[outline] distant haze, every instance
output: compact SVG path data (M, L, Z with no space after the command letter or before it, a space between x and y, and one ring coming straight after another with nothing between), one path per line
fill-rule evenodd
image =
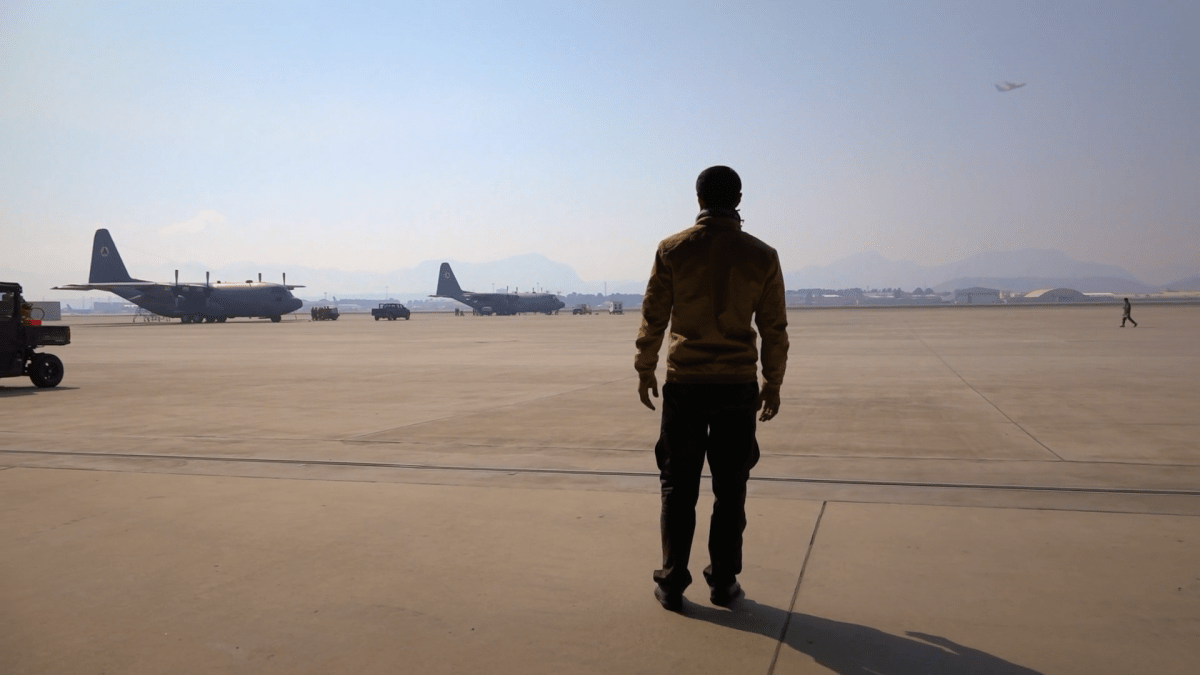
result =
M830 264L784 272L787 289L900 288L907 291L930 287L939 292L976 286L1023 292L1041 288L1067 287L1086 292L1147 293L1164 286L1142 281L1121 267L1073 260L1060 251L1030 249L1010 252L990 252L945 265L925 266L909 261L890 261L877 252L858 254ZM435 291L440 260L429 260L409 268L400 268L385 272L350 272L329 268L291 267L285 270L270 269L254 263L236 263L208 270L197 264L183 265L180 278L185 281L202 281L207 270L212 280L237 281L256 278L262 270L264 280L279 282L286 271L289 283L305 285L295 293L299 298L318 299L328 296L379 298L392 297L404 300L424 298ZM583 280L572 267L535 253L481 263L450 260L457 278L465 290L487 292L500 288L524 292L536 290L555 293L643 293L646 279ZM162 264L130 269L135 276L163 281L173 278L173 269ZM1200 290L1200 275L1165 284L1176 290ZM111 300L103 293L84 295L91 300ZM86 276L85 266L76 274L82 281ZM80 298L77 292L62 297Z
M934 286L959 278L1030 278L1020 266L988 265L977 254L1038 250L1063 252L1034 276L1045 279L1115 278L1155 286L1200 273L1200 39L1200 2L704 2L192 3L152 2L56 3L15 0L0 11L0 279L23 282L34 296L58 297L49 286L84 281L93 231L109 227L135 276L166 279L176 270L195 281L206 269L225 277L283 273L312 292L428 292L427 264L459 260L466 285L599 291L605 279L626 291L646 277L656 242L695 219L695 175L708 165L729 164L743 175L745 229L778 248L791 286ZM955 265L975 260L979 274ZM1005 81L1025 86L998 92Z

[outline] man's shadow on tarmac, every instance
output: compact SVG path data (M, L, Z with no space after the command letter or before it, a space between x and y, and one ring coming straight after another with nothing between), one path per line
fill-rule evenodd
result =
M1023 667L984 652L960 645L942 637L916 632L906 632L907 637L896 636L863 625L841 622L801 613L791 613L784 642L787 647L810 657L819 664L841 675L927 675L934 672L943 675L1042 675L1037 671ZM789 612L742 598L731 604L727 611L686 601L682 614L686 617L765 636L776 640Z

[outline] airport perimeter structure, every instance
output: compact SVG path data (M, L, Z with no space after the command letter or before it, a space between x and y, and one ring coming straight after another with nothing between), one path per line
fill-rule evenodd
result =
M73 345L58 349L67 373L59 389L37 391L24 380L0 381L0 673L882 673L895 674L1195 673L1200 651L1200 306L1139 306L1139 328L1119 328L1119 309L1108 305L1019 309L802 310L790 312L792 346L779 418L759 426L763 457L751 480L743 582L748 598L726 609L709 606L703 580L689 588L683 613L664 612L652 596L651 572L659 565L658 486L652 450L659 418L639 405L632 362L638 315L479 317L419 314L407 322L377 322L354 314L335 322L130 323L128 319L72 318ZM710 496L702 492L692 573L704 566Z

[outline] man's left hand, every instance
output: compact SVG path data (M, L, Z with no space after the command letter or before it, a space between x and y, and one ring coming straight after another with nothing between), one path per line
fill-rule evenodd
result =
M776 416L780 406L780 394L778 389L774 388L765 388L760 393L758 400L758 404L761 411L759 421L766 422Z

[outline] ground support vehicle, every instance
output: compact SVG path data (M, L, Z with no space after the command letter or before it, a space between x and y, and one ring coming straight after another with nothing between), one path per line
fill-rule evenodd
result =
M572 315L589 315L593 313L593 310L586 304L581 304L576 307L572 309Z
M311 312L312 320L315 321L331 320L336 321L340 315L337 307L322 306L320 307L312 307Z
M42 346L70 344L70 328L66 326L42 326L41 321L31 318L31 306L23 302L20 284L0 282L0 377L15 377L28 376L34 385L40 388L56 387L61 381L64 373L63 364L57 356L47 353L37 353L34 348Z
M371 310L372 317L377 321L383 318L390 321L402 318L406 320L410 319L411 311L401 303L381 303L378 307Z
M618 301L614 301L611 306L609 310L609 314L623 315L623 302Z

